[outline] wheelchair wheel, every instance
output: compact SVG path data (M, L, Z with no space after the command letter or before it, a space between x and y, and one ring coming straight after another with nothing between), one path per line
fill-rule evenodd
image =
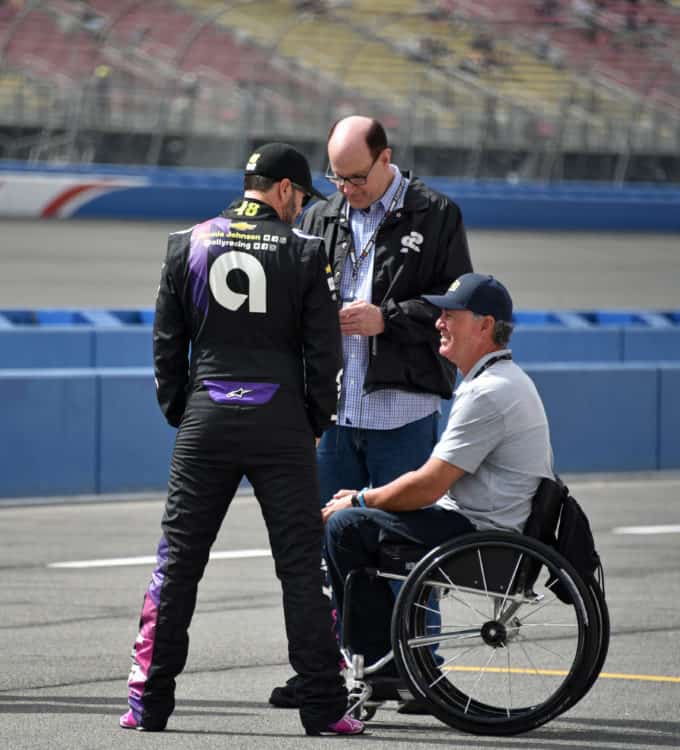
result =
M574 694L573 698L569 705L569 709L586 695L597 679L601 671L607 656L610 636L610 624L608 610L602 589L596 580L592 578L586 584L588 590L596 609L596 619L594 624L597 628L597 640L593 639L593 650L591 654L586 655L586 664L590 665L589 673L582 686L580 694Z
M428 553L415 567L399 593L392 620L392 642L397 666L414 695L427 699L435 717L464 732L489 735L512 735L536 728L571 707L586 693L598 675L603 639L605 607L598 612L595 597L570 564L550 548L530 538L506 532L485 532L465 535ZM563 604L552 592L548 579L557 579L572 595L570 604ZM526 579L536 582L525 586Z

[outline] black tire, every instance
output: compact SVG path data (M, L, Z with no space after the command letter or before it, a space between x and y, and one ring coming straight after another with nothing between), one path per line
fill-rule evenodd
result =
M392 643L397 667L414 695L427 700L435 717L462 731L476 734L505 736L525 732L537 727L565 711L585 694L596 677L593 663L603 644L604 609L599 612L595 596L567 561L550 548L533 539L506 532L479 532L462 536L430 552L415 567L399 593L392 618ZM572 604L563 604L542 581L554 577L572 593ZM523 571L541 569L533 590L523 591ZM446 619L439 626L427 621L433 614L432 596L438 595L439 616ZM440 665L431 648L436 643L449 657Z
M576 691L568 707L571 708L587 694L597 680L607 657L610 635L610 623L608 610L603 591L595 578L591 578L586 584L589 593L593 601L596 612L597 640L593 639L594 643L590 654L586 655L586 663L591 667L586 671L586 676L580 689Z

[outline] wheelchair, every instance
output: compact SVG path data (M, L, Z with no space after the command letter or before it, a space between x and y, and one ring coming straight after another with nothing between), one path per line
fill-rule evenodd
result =
M369 721L381 703L370 700L372 691L368 678L394 660L398 671L413 697L425 703L431 715L454 728L471 734L507 736L529 731L564 713L584 697L597 679L606 658L609 640L609 618L600 576L584 580L562 554L530 535L503 531L475 531L430 550L407 543L381 543L379 567L349 572L346 582L341 651L350 666L347 673L352 715ZM403 582L394 606L391 627L391 651L373 664L364 664L363 656L351 650L351 599L354 580L359 574Z

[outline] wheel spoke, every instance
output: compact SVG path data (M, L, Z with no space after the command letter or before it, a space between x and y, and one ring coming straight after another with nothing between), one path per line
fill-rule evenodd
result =
M545 680L544 675L545 670L541 670L537 667L521 641L517 641L517 646L521 649L532 668L532 673L538 675L543 684L544 689L546 690L548 695L552 692L550 686L548 686Z
M563 660L567 658L564 654L560 654L560 653L554 650L549 648L538 641L529 641L525 638L520 635L521 642L526 644L530 644L547 652ZM518 643L520 642L518 639Z
M453 662L474 650L480 648L482 644L478 644L465 649L446 660L438 667L441 671L441 673L437 679L429 685L430 688L437 684L438 682L446 676L444 670L450 667L447 666L453 663Z
M442 576L446 579L452 588L457 592L458 592L459 596L457 597L452 594L450 594L452 598L470 609L478 615L484 619L486 619L486 615L479 610L468 602L464 598L460 597L460 589L439 566L438 570Z
M553 593L553 598L545 601L531 609L528 609L526 614L523 613L522 618L523 623L528 619L535 616L539 611L548 606L556 604L562 605L562 603Z
M483 583L484 590L487 600L489 604L489 613L490 617L493 617L494 600L489 596L488 587L486 580L485 570L480 548L477 552L480 569Z
M492 649L488 659L485 665L480 669L477 677L474 682L470 693L472 693L479 683L484 676L486 670L495 658L497 649ZM466 704L464 713L467 714L472 700L472 695L468 695L468 699Z
M509 595L514 585L518 570L521 562L524 557L524 553L522 551L519 555L514 569L506 590L505 590L503 599L499 606L499 616L495 619L502 619L502 613Z
M413 606L416 608L422 609L428 612L435 614L439 614L439 610L433 608L416 602Z

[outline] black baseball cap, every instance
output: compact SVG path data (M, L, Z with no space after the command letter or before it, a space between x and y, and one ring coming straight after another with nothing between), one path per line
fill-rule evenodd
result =
M273 142L262 145L249 156L244 172L245 175L258 175L277 181L287 178L308 196L323 200L327 200L325 196L314 188L312 181L310 169L307 158L290 144L279 142Z
M422 295L425 300L442 309L465 309L480 315L490 315L498 321L512 322L513 303L510 294L504 285L493 276L474 273L466 273L453 282L446 293L442 295Z

